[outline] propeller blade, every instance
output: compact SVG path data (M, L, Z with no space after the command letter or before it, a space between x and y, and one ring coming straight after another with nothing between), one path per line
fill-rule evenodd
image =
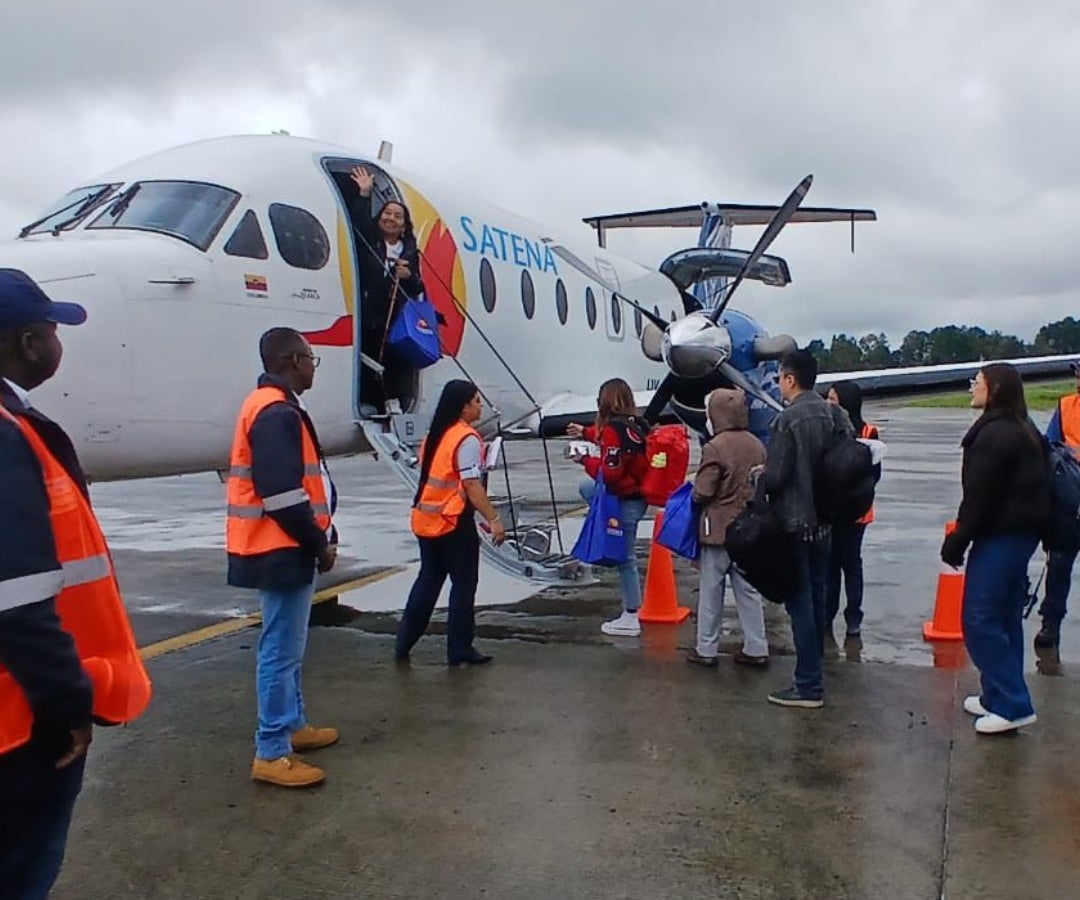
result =
M641 341L641 347L644 355L649 359L658 362L663 362L662 349L661 350L664 331L656 325L650 322L645 324L642 332Z
M643 414L643 418L651 425L658 421L665 408L673 396L678 382L678 376L673 373L669 373L660 384Z
M657 327L665 330L669 323L661 317L657 316L653 311L642 306L625 296L618 287L610 282L588 264L562 245L552 243L548 245L554 254L562 259L572 267L639 312Z
M735 291L742 282L746 274L774 240L797 209L812 184L813 176L808 174L795 188L784 203L776 212L729 288L723 299L711 313L712 322L717 322Z
M724 362L719 367L719 372L734 385L777 411L782 411L783 407L777 400L752 382L741 372L729 362Z

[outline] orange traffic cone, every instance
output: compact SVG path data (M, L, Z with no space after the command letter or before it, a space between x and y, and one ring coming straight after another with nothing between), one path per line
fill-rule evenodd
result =
M639 613L639 621L649 623L680 623L690 615L690 608L678 606L678 600L671 552L655 542L663 520L663 513L658 513L655 520L646 577L643 605Z
M964 568L957 570L943 562L938 578L933 621L923 623L923 636L926 641L941 640L957 641L963 639L961 616L964 586ZM956 521L946 523L945 534L949 535L956 530Z

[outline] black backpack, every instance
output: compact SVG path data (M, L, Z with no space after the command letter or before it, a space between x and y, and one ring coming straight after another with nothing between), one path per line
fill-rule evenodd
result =
M815 508L819 522L826 524L846 524L856 522L869 511L873 503L877 477L870 448L846 432L836 431L825 449L815 471L813 485Z
M793 537L782 529L764 496L764 476L758 482L754 497L729 525L725 534L725 548L734 565L742 572L748 582L767 599L777 603L784 603L795 591L797 584Z
M1048 441L1046 453L1047 467L1051 493L1051 515L1043 537L1043 545L1046 550L1073 553L1080 547L1080 463L1065 444Z

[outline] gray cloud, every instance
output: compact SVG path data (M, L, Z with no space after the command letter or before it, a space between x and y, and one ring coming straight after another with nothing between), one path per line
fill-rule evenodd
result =
M1072 312L1080 277L1071 235L1080 183L1075 162L1080 126L1071 94L1080 72L1080 8L1063 1L1018 8L1006 2L839 2L834 4L549 2L383 4L342 0L193 2L169 9L130 0L35 3L5 3L6 52L0 56L0 108L9 138L0 153L0 230L8 232L75 183L137 155L203 136L282 128L371 151L381 137L393 139L399 164L565 229L578 229L581 215L709 199L778 203L806 171L816 175L808 204L875 206L882 220L859 228L857 256L849 256L844 226L793 227L775 245L791 264L796 281L783 292L749 288L738 301L773 330L790 330L800 337L884 330L897 341L907 329L961 320L1031 336L1039 324ZM612 248L652 263L696 238L694 234L653 233L617 235ZM750 230L735 237L747 245L757 237Z

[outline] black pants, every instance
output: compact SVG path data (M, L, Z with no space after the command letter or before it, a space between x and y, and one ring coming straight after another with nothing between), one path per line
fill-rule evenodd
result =
M16 900L38 900L47 896L61 869L72 812L82 784L85 756L59 771L54 764L70 747L70 737L65 733L38 735L28 744L0 756L0 897Z
M397 633L395 651L398 658L405 657L427 629L434 608L447 577L451 580L447 641L447 658L450 663L460 662L471 653L475 630L474 615L475 597L478 581L480 544L472 514L461 515L455 531L437 538L418 538L421 562L420 571L410 593Z
M861 549L867 524L856 523L834 524L832 531L831 556L827 582L826 605L826 627L830 630L840 609L841 577L846 588L847 602L844 612L847 634L854 635L860 633L863 616L862 608L864 589L863 567Z

